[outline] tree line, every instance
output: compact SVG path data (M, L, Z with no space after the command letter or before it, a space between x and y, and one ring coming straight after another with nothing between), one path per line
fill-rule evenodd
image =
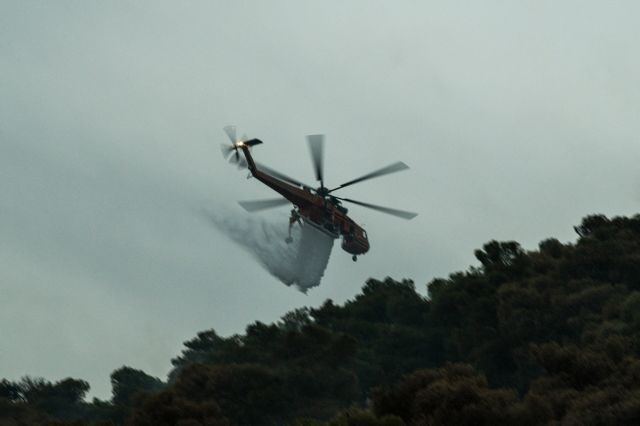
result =
M369 279L357 296L341 305L328 300L319 307L293 310L273 324L253 323L241 334L223 338L212 329L201 332L185 343L181 354L171 361L173 368L165 382L127 366L112 372L112 399L84 401L89 387L85 381L70 378L54 383L38 378L0 381L0 425L35 424L74 425L245 425L350 426L550 424L640 424L640 216L611 218L592 214L576 226L577 242L564 244L555 239L543 240L536 250L527 251L514 241L490 241L474 253L480 265L427 283L428 297L421 296L411 280Z

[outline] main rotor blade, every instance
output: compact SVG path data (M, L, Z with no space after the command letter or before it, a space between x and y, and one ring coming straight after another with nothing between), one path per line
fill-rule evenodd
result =
M249 212L254 212L267 209L272 208L283 206L287 204L291 204L291 202L284 198L278 198L276 199L261 200L249 201L240 201L239 203L243 208Z
M307 138L309 144L316 180L321 182L321 186L324 187L323 180L324 142L324 135L308 135Z
M255 162L258 169L276 178L294 185L300 187L304 186L309 188L309 186L295 179L288 176L269 167L263 164Z
M236 135L236 126L228 125L223 128L223 129L227 135L230 140L233 145L237 142Z
M371 179L404 170L409 168L405 163L401 162L397 162L367 174L355 179L342 184L335 188L330 190L329 192L332 192L350 185L366 180Z
M409 220L417 216L417 213L410 212L391 208L375 205L354 200L346 198L335 197L335 198L352 203L366 207L385 213L399 217Z

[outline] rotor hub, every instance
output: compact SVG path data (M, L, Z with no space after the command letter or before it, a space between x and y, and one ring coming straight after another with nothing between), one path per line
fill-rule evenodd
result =
M329 195L329 191L328 188L322 186L318 188L317 187L316 192L317 194L323 197L325 197Z

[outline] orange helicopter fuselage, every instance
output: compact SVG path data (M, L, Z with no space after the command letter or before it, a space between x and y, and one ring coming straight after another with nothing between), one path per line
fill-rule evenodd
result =
M249 146L244 144L240 146L246 158L248 168L252 176L284 197L297 207L300 215L325 233L335 238L343 237L341 248L352 255L361 255L367 252L370 247L366 232L363 228L354 222L347 214L347 210L329 197L325 197L311 192L310 188L294 186L258 169L249 150Z

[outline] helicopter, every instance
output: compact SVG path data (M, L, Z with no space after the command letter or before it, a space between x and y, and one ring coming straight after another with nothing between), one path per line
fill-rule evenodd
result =
M415 218L416 213L380 206L334 195L335 191L363 181L408 169L409 168L404 162L396 162L330 189L325 186L323 169L324 165L324 135L319 134L307 136L315 177L321 186L314 188L262 164L255 162L250 150L255 146L263 143L260 139L243 137L238 139L235 126L227 126L223 129L232 144L221 144L223 157L241 169L248 168L249 172L248 178L255 178L281 195L281 197L274 199L246 201L239 201L240 206L249 212L254 212L290 204L294 205L289 220L289 236L284 240L288 243L292 243L291 229L297 223L301 226L307 224L334 239L342 238L341 248L352 256L352 260L356 261L358 256L366 253L371 248L366 231L348 216L348 209L343 206L342 202L351 203L408 220ZM245 158L239 154L241 150Z

